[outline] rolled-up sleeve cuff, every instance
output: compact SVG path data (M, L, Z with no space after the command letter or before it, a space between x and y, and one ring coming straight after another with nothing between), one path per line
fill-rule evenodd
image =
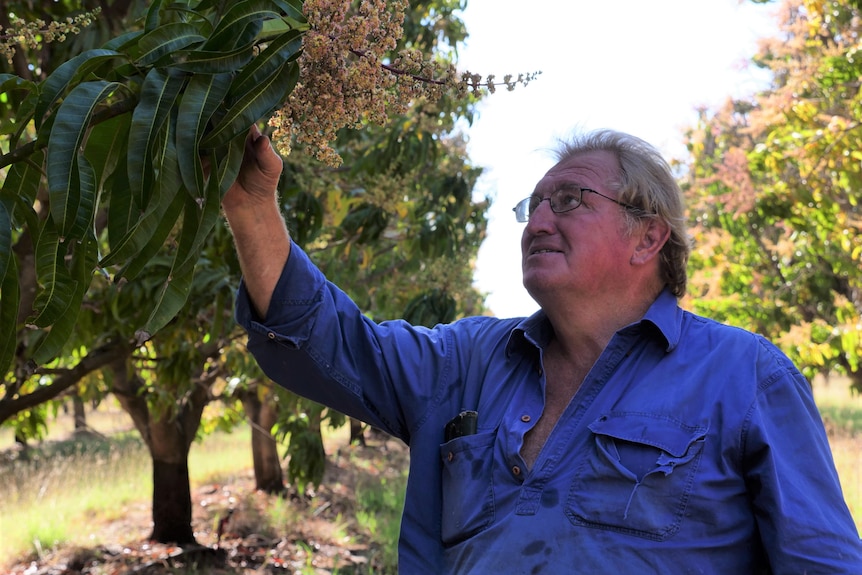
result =
M290 254L273 293L266 318L261 319L252 306L244 281L240 282L235 305L235 315L237 322L249 332L250 336L262 336L298 347L307 340L313 326L315 316L323 297L323 292L326 281L322 273L318 270L299 246L292 242Z

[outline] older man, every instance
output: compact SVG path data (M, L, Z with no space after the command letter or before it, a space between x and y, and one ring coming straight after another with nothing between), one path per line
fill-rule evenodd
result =
M532 194L515 207L515 217L525 224L522 241L523 282L542 309L530 318L473 317L428 329L397 321L374 324L291 241L278 208L275 189L282 164L266 139L252 129L241 174L222 202L245 273L237 304L237 318L249 330L249 347L267 374L283 386L385 430L410 445L410 472L401 533L400 573L862 573L862 545L843 497L825 433L806 380L782 353L763 338L680 310L677 299L685 293L688 246L681 193L665 161L651 146L631 136L607 130L581 135L560 147L558 162L537 184Z

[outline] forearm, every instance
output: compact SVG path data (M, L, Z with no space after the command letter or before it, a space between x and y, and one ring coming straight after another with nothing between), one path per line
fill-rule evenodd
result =
M273 194L272 201L260 203L247 202L235 206L225 201L223 206L234 240L246 288L255 310L261 318L266 317L274 290L290 253L290 238L284 221L278 207L276 196Z

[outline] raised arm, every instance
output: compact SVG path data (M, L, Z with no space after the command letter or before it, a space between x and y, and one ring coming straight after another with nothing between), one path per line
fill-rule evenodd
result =
M279 208L276 190L283 165L281 159L273 148L269 139L261 134L257 126L252 126L248 135L242 165L236 180L226 193L222 201L222 207L233 235L246 287L256 312L263 318L268 311L272 295L290 252L290 238Z

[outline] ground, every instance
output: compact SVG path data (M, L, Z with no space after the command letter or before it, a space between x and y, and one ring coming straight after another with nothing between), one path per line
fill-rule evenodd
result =
M100 575L204 573L218 575L274 573L319 574L337 573L341 575L387 572L382 558L384 551L355 521L356 487L362 483L400 474L406 464L407 452L403 444L390 440L370 443L367 447L345 446L329 457L324 481L318 488L302 495L290 490L283 499L255 491L253 473L249 472L230 484L210 484L193 489L194 516L193 525L199 546L183 548L147 541L150 524L150 501L143 501L125 509L122 518L101 524L102 540L117 542L88 548L62 547L22 559L9 570L9 575L56 575L75 574ZM222 536L218 536L218 524L223 523Z

